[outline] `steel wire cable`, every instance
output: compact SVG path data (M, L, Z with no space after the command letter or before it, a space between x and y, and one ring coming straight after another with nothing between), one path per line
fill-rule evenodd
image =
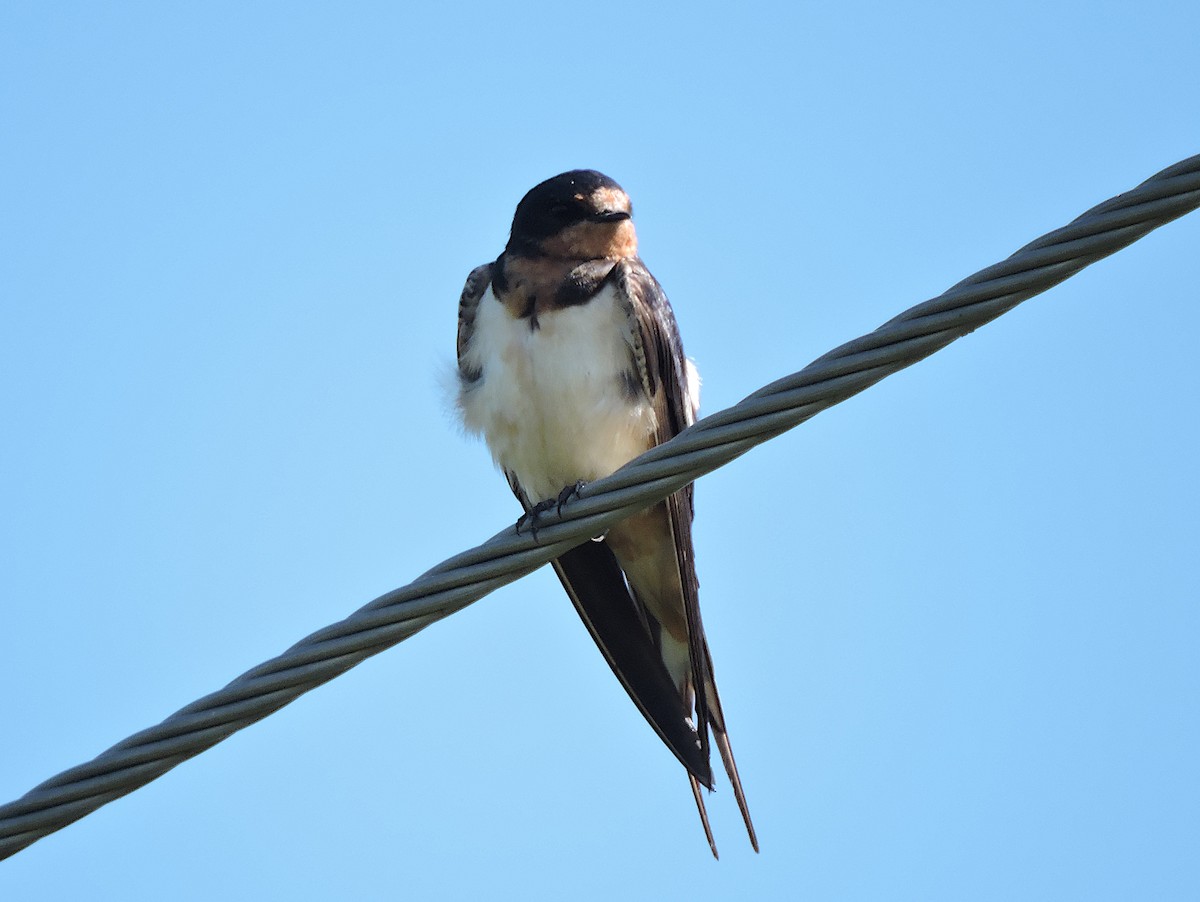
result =
M909 309L872 332L834 349L798 372L765 386L734 406L704 418L672 440L649 451L610 476L585 486L577 498L543 519L536 536L508 527L480 546L450 558L406 586L387 593L341 621L316 632L213 693L185 707L157 725L123 740L91 761L63 772L0 808L0 858L4 858L148 782L368 658L539 567L571 547L785 431L925 357L1168 222L1200 206L1200 155L1161 171L1142 184L1087 211L1071 223L1028 244L1008 258L961 281L940 296Z

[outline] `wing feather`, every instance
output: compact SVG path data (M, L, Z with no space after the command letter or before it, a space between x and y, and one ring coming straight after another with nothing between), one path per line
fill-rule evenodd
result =
M479 304L492 278L493 264L484 264L472 270L465 283L459 302L456 347L460 381L464 385L469 385L480 379L481 373L469 364L466 357L474 332L476 315Z
M693 396L694 385L673 312L659 283L639 260L622 262L614 274L621 294L627 299L639 341L633 352L635 361L643 365L642 380L657 413L656 445L669 440L694 422L699 400ZM759 847L728 736L725 719L716 687L711 655L701 618L691 525L694 515L694 489L691 483L665 500L674 543L688 631L689 654L695 697L696 725L706 761L709 753L709 730L712 730L754 850ZM706 814L697 793L698 807L711 843Z

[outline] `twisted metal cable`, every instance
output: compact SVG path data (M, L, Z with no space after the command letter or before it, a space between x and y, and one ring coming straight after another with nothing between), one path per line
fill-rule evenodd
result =
M802 370L762 388L738 404L703 419L668 442L649 451L614 474L585 486L579 498L539 527L537 538L509 527L481 545L445 561L405 587L387 593L341 621L323 629L154 726L120 742L91 761L61 773L0 809L0 860L148 782L368 658L539 567L571 547L785 431L921 359L1168 222L1200 206L1200 156L1194 156L1160 172L1136 188L1095 207L1067 225L1027 245L1006 260L965 279L940 296L912 308L873 331L822 356Z

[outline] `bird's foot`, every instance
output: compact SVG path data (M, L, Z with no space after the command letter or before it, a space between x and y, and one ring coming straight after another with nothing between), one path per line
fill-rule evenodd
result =
M574 484L564 487L560 492L557 498L556 507L556 511L560 517L563 505L575 497L579 497L581 490L588 484L582 480L577 480Z
M527 528L536 542L539 521L542 515L555 508L557 499L547 499L536 504L522 514L518 519L515 525L516 532L519 534Z
M534 505L517 520L515 527L519 535L527 526L533 538L537 541L537 534L540 518L551 510L555 511L557 515L561 516L562 508L572 497L577 497L586 483L581 480L571 485L564 487L557 497L541 501Z

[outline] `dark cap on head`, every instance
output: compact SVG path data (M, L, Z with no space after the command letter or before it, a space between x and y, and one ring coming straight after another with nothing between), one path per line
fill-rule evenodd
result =
M572 225L583 222L612 222L631 218L632 210L624 190L612 178L593 170L573 170L543 181L527 192L518 205L513 220L509 243L510 248L532 246Z

